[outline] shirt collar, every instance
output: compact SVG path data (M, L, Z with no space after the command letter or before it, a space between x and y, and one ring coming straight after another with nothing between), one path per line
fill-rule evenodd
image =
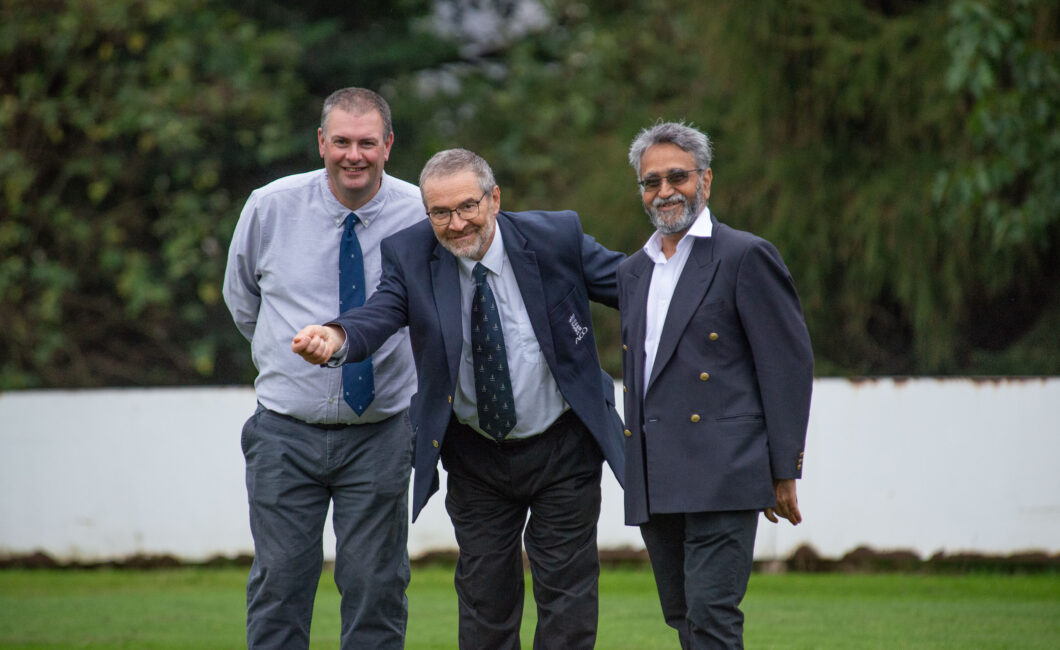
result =
M390 177L384 172L381 178L381 184L379 189L369 201L356 210L352 211L341 203L332 192L328 183L328 179L326 170L321 173L321 190L329 213L337 227L344 227L346 219L350 212L355 212L359 220L365 227L370 226L373 221L380 216L385 208L389 197L390 186L392 182Z
M705 206L688 230L678 243L678 247L687 246L691 243L690 237L708 238L712 236L712 228L713 224L708 206ZM657 262L666 260L662 252L662 234L656 230L643 247L645 251L652 260Z

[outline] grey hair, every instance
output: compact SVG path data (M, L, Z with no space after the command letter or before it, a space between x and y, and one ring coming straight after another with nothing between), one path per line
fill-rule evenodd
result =
M697 168L704 169L709 169L712 161L712 143L706 134L682 122L659 122L654 125L639 132L631 144L629 151L629 162L634 169L639 181L641 169L641 159L648 148L658 144L670 143L693 155Z
M420 174L419 181L422 197L422 189L424 184L428 179L449 176L465 171L471 171L476 175L480 189L484 192L490 192L496 185L493 173L488 163L475 153L465 149L455 148L441 151L435 154L428 160Z
M392 133L392 120L390 107L384 98L378 94L368 89L353 87L347 87L336 91L329 95L324 102L321 116L320 129L326 133L327 121L331 111L335 108L354 114L361 115L376 110L381 116L383 123L383 131L382 136L385 143Z

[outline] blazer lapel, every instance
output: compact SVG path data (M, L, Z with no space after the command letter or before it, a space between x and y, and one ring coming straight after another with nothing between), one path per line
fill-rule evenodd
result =
M512 266L525 306L539 345L550 367L554 373L558 367L551 329L540 271L534 251L529 249L527 240L509 221L502 211L497 215L497 227L501 229L505 251Z
M696 237L690 254L674 292L663 327L651 377L648 382L648 388L665 366L675 351L678 341L711 285L717 269L717 263L713 258L714 237Z
M649 256L643 255L640 263L631 269L632 282L627 292L630 297L630 302L628 306L624 304L620 307L624 312L630 314L630 340L636 342L636 346L642 348L646 333L646 305L654 264ZM643 352L633 355L633 369L632 378L635 383L632 388L638 389L638 397L643 395L643 387L639 387L644 380L644 372L646 360Z
M460 282L456 258L439 243L437 243L430 264L431 278L434 298L450 376L450 387L456 384L463 341L462 326L462 316L460 300Z

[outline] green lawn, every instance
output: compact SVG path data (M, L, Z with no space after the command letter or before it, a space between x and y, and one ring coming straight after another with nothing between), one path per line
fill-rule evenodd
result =
M747 648L1012 649L1060 648L1060 574L1020 576L977 574L951 576L896 574L856 575L822 574L753 575L744 607L747 617L745 636ZM197 649L244 648L243 632L245 568L190 568L152 571L104 570L86 571L0 570L0 648ZM598 648L605 649L677 648L676 635L663 625L650 570L634 569L605 570L601 578L601 616ZM411 586L408 649L456 648L456 607L451 567L414 567ZM338 597L329 573L321 582L313 628L313 648L338 648ZM524 647L530 648L535 616L527 587L528 600L523 629Z

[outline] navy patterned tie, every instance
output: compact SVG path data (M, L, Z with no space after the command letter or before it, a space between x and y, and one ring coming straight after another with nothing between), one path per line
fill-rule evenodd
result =
M345 228L340 247L339 263L340 311L344 312L352 308L360 306L365 302L366 294L364 267L361 248L353 226L360 221L354 212L347 216ZM375 396L373 371L371 357L361 362L343 364L342 369L343 396L346 402L358 415L362 415Z
M472 271L476 287L471 308L471 338L475 375L476 398L480 429L501 441L516 423L515 406L500 317L492 290L486 281L487 269L479 262Z

